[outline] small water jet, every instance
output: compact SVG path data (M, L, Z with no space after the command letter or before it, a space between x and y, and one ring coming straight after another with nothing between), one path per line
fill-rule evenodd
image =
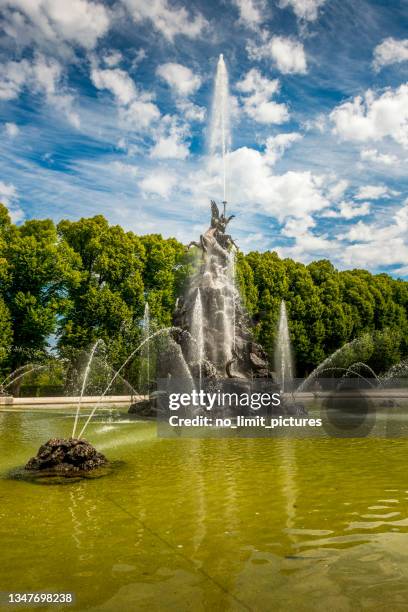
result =
M143 347L151 340L156 337L165 333L169 333L173 331L178 331L180 328L173 326L172 327L164 328L158 330L146 338L133 350L120 367L115 373L104 390L102 394L101 394L82 428L78 437L80 439L84 434L84 433L104 398L114 382L126 366Z
M275 359L275 375L282 391L285 392L292 389L294 374L292 351L289 331L287 314L285 301L282 299L280 306L280 311L278 323L274 357Z
M148 339L150 335L150 313L149 304L146 300L144 311L144 314L142 323L143 333L143 339ZM146 374L147 390L149 389L150 379L150 343L151 342L147 341L145 346L146 368Z
M75 439L75 436L79 418L80 414L82 400L87 384L92 362L96 351L98 347L103 341L99 338L95 343L91 350L86 367L84 373L81 389L78 402L71 438Z
M199 372L199 388L201 388L202 370L202 366L204 358L204 345L203 310L200 290L198 287L192 312L191 329L191 334L195 341L195 356Z

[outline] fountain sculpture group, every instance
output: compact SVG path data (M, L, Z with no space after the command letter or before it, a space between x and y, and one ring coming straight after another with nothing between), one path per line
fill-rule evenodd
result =
M227 187L227 161L230 144L228 76L223 56L219 56L215 83L210 142L210 154L220 160L223 200L223 212L212 200L210 226L200 237L199 241L190 243L189 248L195 246L197 251L197 270L192 277L186 294L177 300L172 327L151 332L149 307L147 301L143 319L141 344L134 349L119 369L115 372L78 433L82 397L86 390L92 363L99 341L92 348L82 380L82 386L71 439L50 439L27 464L26 469L69 475L91 470L105 464L108 460L82 438L89 424L105 395L133 358L142 351L145 364L144 376L148 390L153 391L146 400L132 405L130 411L145 415L155 413L160 394L154 393L150 347L154 339L164 338L155 360L156 379L183 381L184 391L207 388L251 391L256 386L258 390L264 385L269 391L292 391L294 372L286 307L282 300L276 338L274 372L270 369L267 356L261 345L254 340L249 317L243 305L237 285L235 271L237 247L227 228L234 215L226 216ZM360 371L369 368L359 360L347 369L336 367L335 358L345 348L353 346L354 340L337 351L318 366L296 391L302 391L321 374L329 370L345 370L345 376L352 374L364 378ZM298 404L285 400L279 408L280 413L296 414L305 410ZM28 365L0 384L0 393L26 373L32 371ZM398 371L390 370L390 378Z
M231 236L226 233L227 225L234 216L226 217L225 212L220 214L217 204L211 201L211 225L200 238L199 243L190 243L199 248L200 260L197 273L193 277L185 297L179 299L174 318L174 325L183 330L188 330L189 334L175 333L175 339L181 346L184 358L189 366L194 378L244 378L248 379L260 377L271 378L266 354L260 345L253 340L249 318L243 307L235 278L235 260L236 246Z

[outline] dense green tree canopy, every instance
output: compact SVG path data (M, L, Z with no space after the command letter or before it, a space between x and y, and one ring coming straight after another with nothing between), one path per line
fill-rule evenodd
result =
M49 344L55 344L61 355L88 347L100 337L105 343L110 363L117 366L140 339L144 305L148 300L152 318L157 326L171 325L176 299L181 294L194 266L194 254L173 238L165 239L157 234L139 236L118 226L111 226L102 215L76 221L61 221L57 227L49 220L30 220L19 226L12 224L5 207L0 205L0 367L15 367L22 363L31 350L46 351ZM408 283L385 274L374 275L364 270L337 271L327 259L305 265L289 259L282 259L274 252L237 254L237 279L245 306L253 322L254 333L272 358L280 301L286 301L298 375L302 376L342 345L357 337L370 338L362 343L368 361L376 371L382 371L408 355Z

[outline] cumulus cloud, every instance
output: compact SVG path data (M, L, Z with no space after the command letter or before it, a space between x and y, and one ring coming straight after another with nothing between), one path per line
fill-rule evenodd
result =
M287 148L289 148L294 143L298 141L302 138L302 134L295 132L289 133L282 133L272 137L268 137L266 141L265 155L268 157L269 163L274 164L278 159L282 157Z
M194 39L200 37L208 24L205 18L199 13L192 16L183 6L176 6L170 3L166 0L122 0L129 11L135 22L150 21L153 27L161 33L164 37L170 41L174 40L175 36L182 35Z
M359 188L358 193L353 197L357 200L373 200L390 197L392 195L398 195L398 192L392 191L387 187L383 185L375 186L377 185L367 185Z
M63 73L61 64L56 60L52 58L47 58L41 54L37 54L32 61L24 59L20 61L10 61L0 65L0 100L12 100L18 97L24 88L29 89L32 93L44 95L47 103L65 116L75 127L79 127L80 122L78 114L73 109L73 105L74 99L64 86L62 81Z
M206 115L206 109L195 104L188 97L192 95L200 88L202 82L201 77L193 72L191 69L178 63L166 63L159 66L156 71L157 75L163 79L170 87L174 95L177 109L186 121L199 122L204 122Z
M238 8L239 14L239 21L244 25L252 29L256 29L261 24L264 19L264 13L266 6L265 0L233 0L234 5Z
M280 36L274 36L260 44L254 42L250 42L247 47L249 57L254 60L265 59L272 59L279 71L285 74L296 73L305 74L307 71L307 66L306 57L303 45L300 41L288 37Z
M383 40L380 44L375 47L374 52L373 66L375 70L379 70L384 66L396 63L400 63L408 60L408 39L398 40L390 37Z
M120 109L120 115L124 123L128 128L136 130L145 130L154 122L160 119L160 112L156 105L152 102L151 95L144 92L139 92L130 76L125 71L118 68L108 69L101 69L94 66L91 71L91 79L96 88L102 90L108 90L114 97Z
M11 138L15 137L19 134L20 130L18 126L15 123L11 122L6 122L4 125L4 129L7 136Z
M278 93L280 88L280 84L278 79L271 80L262 76L258 70L253 67L237 85L237 89L243 94L242 99L244 111L250 118L259 123L266 124L280 124L288 120L289 114L286 104L278 103L271 100L272 96Z
M87 0L35 0L0 0L0 5L3 9L3 28L5 33L15 39L18 43L27 45L34 43L40 46L44 43L55 43L56 49L60 43L77 45L89 50L94 48L98 40L105 35L109 28L111 19L109 10L101 3Z
M362 160L377 164L389 165L393 165L398 164L399 161L397 157L394 155L383 153L379 153L377 149L364 149L360 152L360 156Z
M195 104L187 99L178 99L176 103L178 111L180 112L186 121L197 122L202 122L205 120L207 112L205 107L201 107Z
M335 201L342 196L348 187L349 185L349 181L345 179L341 179L341 180L337 182L329 188L328 193L328 195L330 199Z
M179 63L166 63L161 65L157 68L156 73L169 85L176 95L184 97L184 96L188 96L196 92L201 85L201 79L199 75L193 73L191 69Z
M167 116L163 118L158 131L155 144L150 152L150 157L154 159L186 159L189 154L189 147L185 140L188 135L188 131L185 125L180 124L172 117Z
M167 170L159 168L151 171L146 174L143 179L139 182L139 186L144 196L147 197L152 195L161 197L167 199L169 198L177 182L177 178L174 173L172 173Z
M390 88L377 95L369 89L364 96L358 96L353 99L338 106L331 112L330 118L334 125L333 131L342 138L347 140L365 142L370 141L379 141L387 137L391 138L404 147L408 149L408 84L404 84L396 89Z
M248 147L242 147L229 153L227 157L227 165L228 181L231 199L245 209L249 207L253 209L260 210L283 222L289 217L302 219L315 212L322 210L329 204L323 192L323 179L307 171L300 172L290 171L280 175L273 172L273 161L268 154ZM214 193L221 193L222 187L221 165L219 159L210 157L205 168L196 172L190 176L187 182L192 192L193 197L199 200L214 197Z
M345 201L340 203L339 216L345 219L351 219L355 217L364 216L370 214L370 204L367 202L362 202L361 204L357 204Z
M151 94L139 91L134 82L126 71L118 68L108 69L101 69L94 66L91 72L91 80L98 89L110 91L118 104L120 121L128 131L147 132L154 143L150 150L150 157L154 159L186 159L189 154L189 144L187 140L189 136L189 131L186 124L182 123L175 117L168 115L162 116L157 106L152 100ZM165 76L181 95L180 104L186 104L186 110L191 114L199 115L199 108L194 105L184 98L184 94L191 93L199 84L190 70L178 64L167 64L159 67L160 75ZM180 73L189 79L177 82L177 77Z
M346 265L358 266L371 268L375 266L407 266L408 260L408 200L403 205L397 209L391 218L390 222L382 223L377 222L367 223L360 221L352 226L344 239L352 243L345 247L343 254L343 260Z
M91 79L96 88L101 90L104 89L109 90L120 104L126 105L128 104L137 97L136 87L133 81L125 71L117 68L113 69L103 69L93 68L91 72Z
M319 13L319 9L325 2L325 0L280 0L279 4L280 8L284 8L291 7L299 20L310 21L315 21L317 18Z

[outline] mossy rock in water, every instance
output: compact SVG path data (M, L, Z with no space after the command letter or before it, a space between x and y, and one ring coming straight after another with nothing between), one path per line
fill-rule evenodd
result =
M67 439L59 439L55 438L50 440L41 446L36 456L31 458L24 468L29 471L47 473L51 475L59 475L63 476L78 475L82 472L88 472L107 465L108 461L105 456L97 451L87 440L71 438Z

